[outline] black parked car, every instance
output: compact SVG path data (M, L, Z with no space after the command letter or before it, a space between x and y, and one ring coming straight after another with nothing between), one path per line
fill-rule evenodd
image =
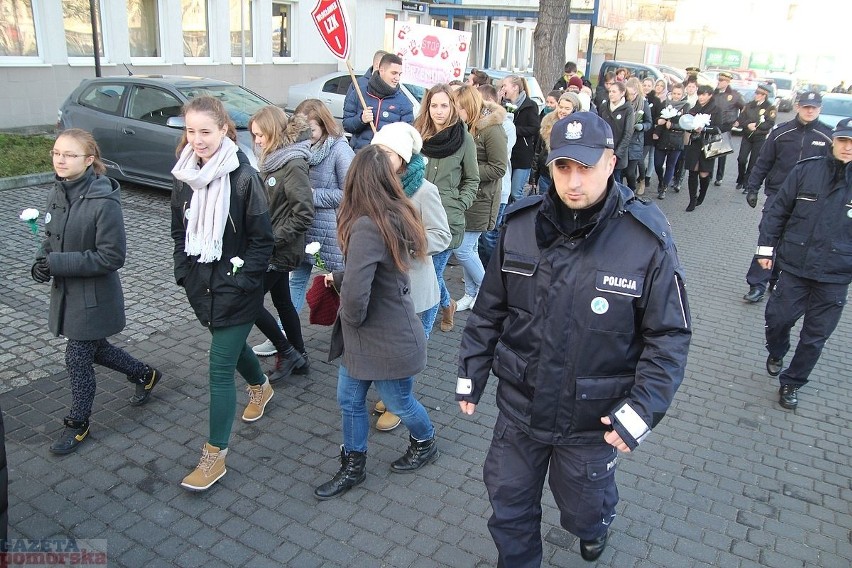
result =
M255 112L271 103L262 97L240 86L224 81L194 77L149 75L134 75L86 79L74 90L59 110L57 129L81 128L92 133L99 146L110 177L168 189L172 187L171 170L176 162L175 150L182 133L182 120L172 121L172 126L167 125L168 118L179 117L183 103L197 96L210 95L220 99L237 126L238 144L255 166L252 140L247 121Z

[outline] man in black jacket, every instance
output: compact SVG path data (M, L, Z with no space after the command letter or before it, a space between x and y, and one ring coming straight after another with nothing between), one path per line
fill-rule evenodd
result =
M736 182L736 189L743 189L768 134L774 126L777 113L772 103L767 99L770 91L768 86L761 83L755 88L755 98L745 105L734 125L742 128L742 138L738 156L738 176Z
M730 87L730 83L733 76L729 73L724 71L719 73L717 77L718 81L716 90L713 93L713 101L719 109L722 117L722 124L710 125L720 128L722 133L729 133L739 114L745 105L743 98L739 92ZM722 155L717 157L715 186L720 186L725 173L726 155Z
M497 399L499 413L483 474L493 511L488 525L498 550L498 567L537 568L542 559L540 499L546 474L561 516L561 526L579 537L582 557L592 562L603 553L618 498L614 477L619 453L634 450L665 414L683 377L692 329L679 260L668 223L656 205L639 201L630 189L614 181L615 156L612 130L604 120L590 112L571 114L553 125L548 163L554 183L546 195L526 198L507 209L501 234L462 337L456 397L463 413L471 415L483 395L491 369L498 378Z
M771 270L774 256L781 270L779 278L766 307L766 346L769 353L766 363L767 372L772 376L780 376L779 404L786 409L796 409L798 402L797 391L805 384L822 351L824 344L838 324L852 279L852 165L852 118L839 121L833 132L832 156L810 158L799 163L788 176L772 205L765 213L761 222L756 258L763 268ZM799 342L789 366L784 370L784 357L790 348L790 332L795 323L804 317Z
M764 192L766 197L763 209L764 213L769 210L778 191L789 173L798 161L815 156L831 155L831 129L817 120L820 112L821 98L820 93L808 92L800 95L797 104L797 116L792 120L778 126L771 131L761 150L757 161L745 185L746 198L749 205L754 208L758 200L758 190L765 180ZM746 302L755 303L763 299L773 277L773 271L763 269L754 258L746 276L749 290L743 298Z

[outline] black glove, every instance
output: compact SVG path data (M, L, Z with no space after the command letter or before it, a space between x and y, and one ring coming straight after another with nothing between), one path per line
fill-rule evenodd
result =
M31 269L31 275L34 280L39 283L45 283L50 281L51 277L49 264L46 258L36 260Z
M746 200L748 204L751 208L755 208L757 204L758 200L758 191L749 190L746 194Z

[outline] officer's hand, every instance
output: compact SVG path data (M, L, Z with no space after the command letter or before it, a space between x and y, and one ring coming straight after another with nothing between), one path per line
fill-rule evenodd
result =
M464 401L459 401L459 404L462 414L473 415L475 410L476 404L470 402Z
M605 441L619 451L624 453L628 453L631 451L629 447L615 430L611 430L604 434ZM605 425L611 426L611 421L608 416L604 416L600 420Z
M746 200L748 204L751 208L755 208L757 204L758 198L758 193L755 191L748 191L746 195Z
M47 259L43 258L36 261L31 268L31 275L34 280L39 283L44 283L49 282L51 278L49 266Z
M769 270L772 268L773 262L771 259L765 258L760 258L758 259L757 260L758 264L765 270Z
M366 107L362 112L361 118L362 122L366 124L372 122L374 118L373 116L373 112L371 107Z

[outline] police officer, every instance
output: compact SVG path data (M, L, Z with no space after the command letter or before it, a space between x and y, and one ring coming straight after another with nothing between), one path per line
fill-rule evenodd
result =
M797 391L805 384L822 351L824 344L839 322L852 278L852 145L852 117L840 121L834 129L832 155L806 159L797 164L788 176L771 207L765 211L761 223L756 258L765 269L771 269L774 255L781 271L766 307L766 346L769 353L766 363L767 372L772 376L780 376L779 404L786 409L796 409L798 402ZM790 332L796 321L804 317L799 342L789 366L784 371L784 357L790 348Z
M615 160L612 131L605 121L591 112L570 114L553 125L548 163L554 184L546 195L529 197L506 210L505 223L462 337L456 397L463 413L474 414L492 369L498 379L497 404L499 411L483 475L493 510L488 525L498 550L498 566L517 568L539 567L542 557L540 500L547 473L563 527L580 538L581 557L591 562L603 553L618 498L614 475L619 453L634 450L664 416L683 377L692 328L680 264L667 220L655 205L637 200L630 189L612 179Z
M815 92L805 92L799 96L796 110L797 116L792 120L777 126L770 132L759 154L758 159L745 184L746 201L752 208L756 207L759 187L765 182L764 192L766 196L763 211L767 211L788 174L799 160L815 156L829 155L831 144L831 129L817 120L821 106L821 95ZM749 290L743 297L746 302L755 303L763 299L773 277L773 271L764 269L754 258L746 276Z
M722 125L717 125L723 134L730 131L740 112L745 106L744 100L739 92L731 88L730 83L733 76L724 70L717 75L717 87L713 94L713 99L722 116ZM717 159L715 186L720 186L725 172L725 167L727 155L720 155Z
M755 98L745 105L734 125L742 128L742 137L738 157L738 173L736 189L743 189L768 134L774 126L777 113L772 103L767 99L770 91L768 86L760 83L755 90Z

